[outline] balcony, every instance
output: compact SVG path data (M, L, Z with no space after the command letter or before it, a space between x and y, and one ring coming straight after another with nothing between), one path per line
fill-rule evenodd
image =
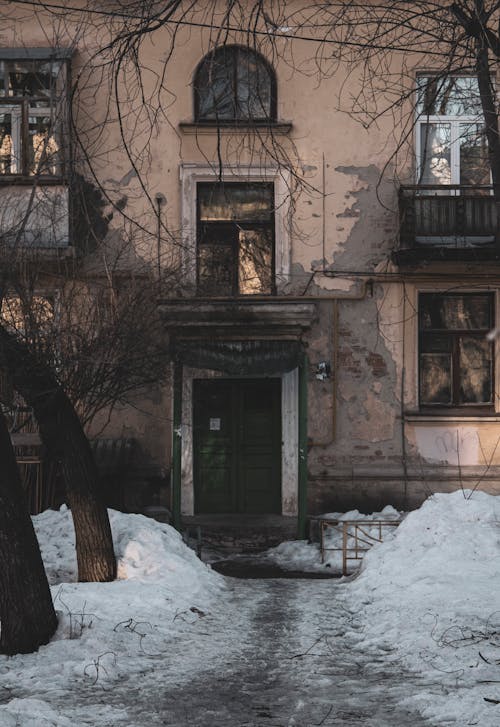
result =
M408 264L438 260L453 261L500 260L500 233L498 224L497 207L491 186L442 185L415 185L401 187L399 194L400 232L400 245L398 250L393 253L393 260L398 264Z
M23 248L51 250L69 248L69 211L68 188L66 184L53 183L41 185L4 184L0 185L0 241Z

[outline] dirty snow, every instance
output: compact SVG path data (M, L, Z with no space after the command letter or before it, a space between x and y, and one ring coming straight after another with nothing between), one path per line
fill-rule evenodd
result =
M108 584L77 584L71 513L48 511L34 519L60 622L55 638L35 654L0 658L0 727L140 727L167 724L171 727L262 727L280 724L290 727L366 725L370 727L441 725L498 727L500 720L500 620L500 499L480 492L431 496L418 511L409 514L391 538L367 553L359 576L335 581L245 581L224 579L198 560L172 528L139 515L110 512L120 579ZM287 547L292 553L292 544L277 549L285 564Z

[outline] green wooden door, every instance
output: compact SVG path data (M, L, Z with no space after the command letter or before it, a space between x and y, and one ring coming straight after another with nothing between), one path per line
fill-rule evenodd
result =
M260 379L256 380L237 380L195 381L193 396L195 509L197 513L281 513L281 383L279 379Z

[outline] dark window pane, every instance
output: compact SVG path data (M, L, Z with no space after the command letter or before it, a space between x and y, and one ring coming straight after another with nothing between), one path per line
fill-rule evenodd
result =
M199 215L200 221L256 221L269 222L271 218L273 209L273 185L269 184L223 183L216 184L198 184Z
M482 116L482 109L477 78L473 76L466 76L462 77L452 76L441 78L433 76L420 76L417 81L417 110L419 114L430 115L464 116L462 115Z
M234 67L232 55L228 50L219 53L205 61L197 75L196 81L198 100L198 114L201 119L212 120L229 120L236 117L236 98L234 84Z
M214 244L200 246L198 252L198 286L200 294L223 296L229 296L233 294L233 275L235 263L234 258L234 248L228 245L220 245Z
M468 403L483 404L492 402L492 346L484 337L460 337L459 345L460 359L460 403Z
M268 69L253 53L240 49L238 54L237 77L237 96L238 114L239 118L260 119L271 118L271 79Z
M199 226L199 245L218 244L234 245L237 239L237 233L234 224L222 223L217 223L209 224L201 223Z
M273 80L267 64L252 49L229 46L217 50L205 58L197 72L195 80L195 90L197 101L197 114L199 120L265 120L271 118L272 106L272 88Z
M452 387L451 383L452 367L451 354L429 353L420 353L420 402L423 404L452 404Z
M61 93L63 82L62 75L63 62L34 61L0 61L0 75L2 79L0 87L0 94L6 96L45 96L49 97Z
M486 332L493 327L492 296L488 294L421 294L419 301L420 309L420 403L425 404L448 404L453 406L474 405L491 405L493 401L493 347L486 337Z
M239 235L239 294L271 294L272 290L272 236L270 230L240 230Z
M420 329L473 330L488 330L491 326L491 298L487 295L443 295L423 294L420 298Z
M423 334L421 337L421 351L427 353L446 353L452 351L452 336L444 334L441 335L432 333L434 334Z

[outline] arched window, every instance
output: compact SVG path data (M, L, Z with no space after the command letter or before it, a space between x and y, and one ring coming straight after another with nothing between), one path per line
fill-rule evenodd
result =
M276 83L273 69L263 57L251 49L232 45L218 48L207 55L201 62L196 71L194 79L195 121L236 122L267 122L276 120Z

